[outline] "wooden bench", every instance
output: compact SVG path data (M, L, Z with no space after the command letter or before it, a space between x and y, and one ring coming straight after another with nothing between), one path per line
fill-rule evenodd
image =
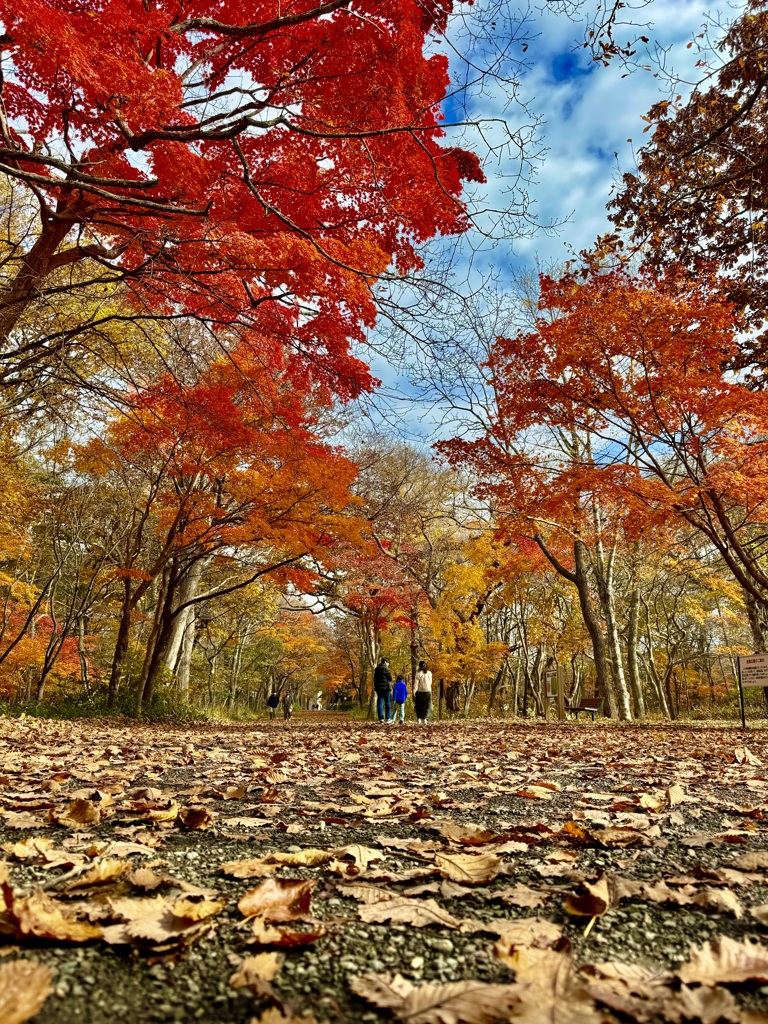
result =
M581 702L577 705L566 705L566 711L574 714L577 720L580 712L591 714L593 723L597 713L603 714L604 698L582 698Z

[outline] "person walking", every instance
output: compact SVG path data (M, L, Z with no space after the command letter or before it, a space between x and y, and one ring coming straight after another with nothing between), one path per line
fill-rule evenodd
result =
M374 669L374 687L377 697L377 710L379 723L383 724L389 721L391 713L392 674L389 667L389 660L383 656L380 662Z
M425 661L420 661L415 678L413 699L416 716L418 724L426 724L430 713L432 698L432 674Z
M392 697L394 708L391 720L394 724L397 720L399 711L401 724L404 722L405 714L405 704L408 694L407 686L402 675L398 674L394 685Z
M292 716L294 700L292 693L289 691L284 694L282 698L283 717L285 721L289 720Z
M267 706L269 710L269 716L272 721L275 717L277 708L280 702L280 695L278 691L273 691L267 699Z

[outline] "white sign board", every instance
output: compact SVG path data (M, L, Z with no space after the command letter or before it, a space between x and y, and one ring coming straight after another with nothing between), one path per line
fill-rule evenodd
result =
M741 683L743 687L768 687L768 654L753 654L755 655L739 656L739 664Z

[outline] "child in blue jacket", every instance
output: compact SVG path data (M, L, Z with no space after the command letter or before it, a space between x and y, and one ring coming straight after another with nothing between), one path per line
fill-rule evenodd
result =
M405 705L408 695L407 687L402 674L398 674L393 690L392 699L394 708L391 723L397 722L398 710L400 715L400 721L404 723L405 713Z

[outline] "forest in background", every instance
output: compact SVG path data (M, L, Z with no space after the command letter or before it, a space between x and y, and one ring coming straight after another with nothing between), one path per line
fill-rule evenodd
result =
M195 716L259 714L274 688L306 705L341 697L364 713L371 703L373 666L384 653L407 678L421 657L429 662L449 714L535 716L546 711L548 677L564 666L569 701L596 695L615 719L737 717L736 657L768 648L768 411L765 376L768 18L764 3L750 2L712 50L704 39L700 86L649 111L649 139L611 205L615 231L569 267L479 299L460 294L423 247L431 238L472 232L472 188L483 185L482 154L446 144L441 108L451 88L447 60L428 48L455 16L452 6L335 2L277 13L263 3L249 25L170 4L120 5L96 27L86 13L0 4L4 26L0 256L0 493L0 692L7 708ZM365 360L366 341L380 316L432 356L425 396L449 409L456 434L427 451L359 426L359 401L377 388ZM612 35L610 19L596 30L597 59L629 59ZM476 32L506 7L461 15ZM403 282L417 294L416 313L394 299ZM519 206L502 212L520 224L527 215Z

